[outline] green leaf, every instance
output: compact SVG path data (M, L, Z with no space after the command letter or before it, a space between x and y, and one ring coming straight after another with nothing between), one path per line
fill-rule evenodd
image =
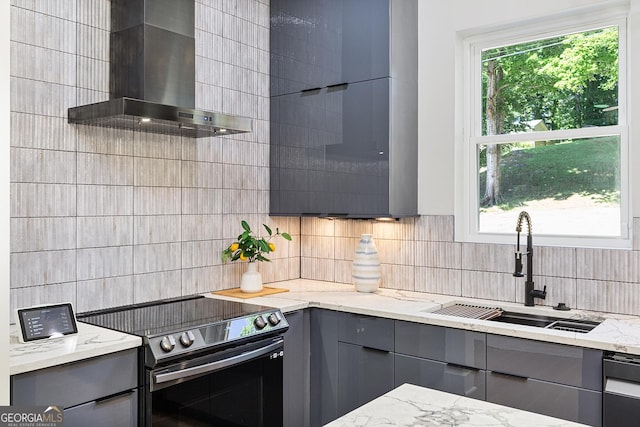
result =
M283 238L289 241L293 240L292 239L292 238L289 233L283 232L281 235Z
M246 221L244 220L242 220L241 223L242 228L248 233L252 232L251 231L250 227Z
M258 255L256 259L260 261L270 262L270 260L262 255Z
M267 242L263 239L257 241L258 247L262 252L270 252L270 249Z
M269 235L270 237L272 234L272 230L265 224L263 224L264 227Z

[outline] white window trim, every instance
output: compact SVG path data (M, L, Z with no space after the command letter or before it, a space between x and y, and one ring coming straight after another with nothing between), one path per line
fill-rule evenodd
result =
M466 32L458 45L463 54L457 57L462 63L462 69L458 81L463 92L457 99L464 101L456 107L458 123L463 130L456 139L457 149L456 168L455 241L489 243L513 243L517 216L514 212L513 234L485 233L478 232L478 181L476 152L475 147L479 144L513 141L515 135L482 136L480 111L482 94L480 60L482 50L500 45L515 44L536 39L543 39L565 34L585 31L614 25L619 27L619 125L585 129L537 132L536 136L542 139L557 139L615 135L620 135L620 176L621 198L620 202L621 236L616 238L598 237L535 235L536 245L599 248L622 248L627 249L632 247L632 225L629 159L628 105L629 97L627 81L628 70L627 61L629 54L627 43L627 24L628 6L591 9L582 13L573 13L568 20L567 15L539 19L526 23L515 23L500 29L480 30L474 33ZM533 223L535 231L535 217Z

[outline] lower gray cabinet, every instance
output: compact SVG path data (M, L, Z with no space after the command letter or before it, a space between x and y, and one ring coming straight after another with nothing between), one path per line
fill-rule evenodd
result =
M312 309L310 315L311 333L311 355L310 359L311 373L311 411L311 426L322 426L355 408L389 391L394 388L394 320L319 309Z
M285 344L283 366L283 381L284 391L283 398L283 426L288 427L308 427L310 420L309 415L310 405L309 393L310 387L310 376L309 357L310 353L309 328L309 310L300 310L285 314L289 327L284 336Z
M486 337L484 333L402 321L395 321L395 386L405 383L409 383L451 393L484 400L485 396Z
M138 389L133 389L117 395L65 409L64 414L64 427L85 427L90 424L91 427L137 426L138 408Z
M395 354L395 387L399 386L405 383L413 384L425 387L481 400L485 400L485 391L486 371L482 370L455 365L437 361L410 356Z
M329 310L317 309L312 309L310 313L311 337L310 342L311 353L310 358L311 372L310 376L311 384L310 394L311 398L310 410L311 420L311 427L322 426L337 418L338 352L338 318L341 313Z
M394 388L394 321L390 319L346 313L340 313L338 320L338 360L337 415L340 416L378 397Z
M594 426L600 426L602 414L602 394L596 391L544 381L495 373L487 373L487 401L554 417L582 423Z
M487 335L487 370L488 370L486 392L487 401L594 426L602 426L602 352L598 350L503 336Z
M11 376L11 405L35 405L39 406L58 405L64 407L64 426L137 426L138 418L138 349L131 349L68 364Z
M343 415L360 406L380 396L394 388L394 354L390 352L348 343L339 342L338 347L338 416Z

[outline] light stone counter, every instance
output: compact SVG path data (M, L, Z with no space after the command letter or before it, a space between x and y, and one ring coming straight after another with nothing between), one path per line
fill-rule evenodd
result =
M560 311L544 306L526 307L522 304L405 291L386 289L380 289L374 293L360 293L351 285L300 279L267 284L271 287L286 288L289 292L248 299L229 298L211 294L206 295L210 297L233 300L279 308L285 313L309 307L314 307L354 313L490 333L626 353L640 355L640 316L619 315L576 310ZM538 314L570 319L604 320L601 324L587 334L497 322L471 319L435 314L431 312L457 302L492 307L499 307L509 311Z
M143 343L139 337L79 322L77 321L78 333L74 335L35 341L27 343L20 343L18 339L17 325L11 325L10 330L9 362L10 366L10 375L18 374L59 365L138 347Z
M541 427L571 427L584 425L576 423L469 398L408 384L404 384L326 425L326 427L404 426L408 427L429 426L458 426L462 427L487 426L496 427L500 426L511 427L532 426Z

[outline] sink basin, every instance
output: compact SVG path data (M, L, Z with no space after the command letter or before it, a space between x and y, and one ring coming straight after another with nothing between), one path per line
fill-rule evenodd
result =
M561 319L545 316L535 315L523 313L508 312L504 312L499 316L490 320L498 322L515 324L531 326L540 327L544 328L556 321Z
M585 320L567 319L523 313L508 312L504 312L498 317L494 317L491 321L515 324L531 326L549 329L561 330L582 333L587 333L597 326L600 322Z

